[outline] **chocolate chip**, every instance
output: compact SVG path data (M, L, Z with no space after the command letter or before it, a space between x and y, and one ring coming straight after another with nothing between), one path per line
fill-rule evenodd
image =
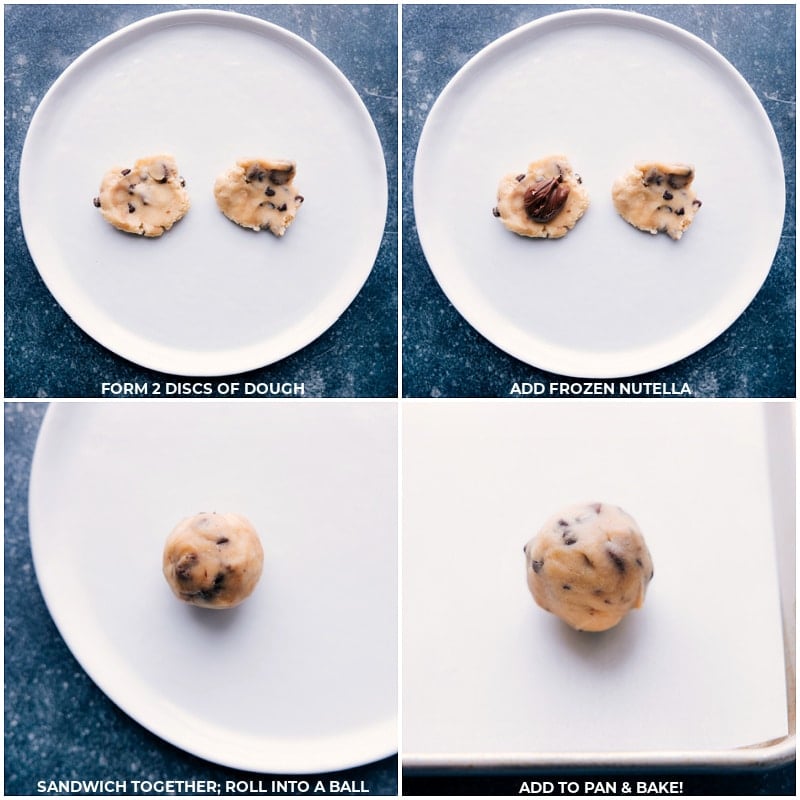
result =
M665 190L662 196L664 200L669 200L673 199L674 195L672 193L667 190Z
M569 523L565 520L563 519L559 519L558 521L558 525L562 527L568 527Z
M186 185L186 182L184 178L182 177L179 178L180 185L183 189Z
M562 587L562 589L567 590L571 590L572 587L570 585L566 584L565 583Z
M269 178L273 183L280 186L290 182L294 174L294 168L290 168L285 170L278 170L274 169L270 171Z
M270 197L275 195L276 193L274 189L270 186L267 186L265 191L265 195Z
M619 555L610 549L606 550L608 556L612 561L619 572L624 573L626 568L625 560Z
M543 567L543 563L545 562L541 561L533 560L531 563L532 568L534 572L538 574L541 570Z
M492 213L494 217L498 218L501 216L498 208L496 207L495 206L492 210Z
M567 546L573 545L577 542L577 538L573 535L569 535L565 533L563 537L564 544Z
M287 209L287 205L288 204L284 203L280 205L277 210L282 211L286 211Z
M215 575L213 584L210 588L201 590L198 595L205 600L211 600L222 591L225 580L225 573L220 572Z
M675 213L679 216L684 215L685 211L684 207L680 207Z
M635 560L637 565L641 568L643 568L643 564L640 558L636 558Z
M96 208L100 208L101 206L101 202L99 197L94 197L93 200L93 204Z
M295 202L299 204L303 203L305 198L301 195L298 195L294 197L295 201Z
M581 553L585 562L590 568L594 568L594 564L592 560L584 553Z
M132 203L128 203L128 207L129 213L134 213L135 211L135 207Z
M693 175L691 171L686 174L681 175L675 174L670 174L667 181L669 186L674 189L681 189L691 182Z
M516 176L516 180L519 182L520 182L525 178L525 174L524 173Z
M692 201L692 205L699 207L702 206L702 201L698 200L700 199L695 199Z
M576 180L578 184L582 184L582 177L578 175L576 175Z
M126 176L129 174L130 174L131 170L130 168L126 168L126 169L121 170L121 175Z
M197 553L185 553L179 560L175 570L176 577L180 580L186 580L190 579L192 566L197 562L198 558Z
M219 545L224 544L229 542L229 538L227 537L221 537L215 542Z
M663 178L661 174L655 169L651 169L644 178L644 185L650 185L654 183L659 187L662 183Z

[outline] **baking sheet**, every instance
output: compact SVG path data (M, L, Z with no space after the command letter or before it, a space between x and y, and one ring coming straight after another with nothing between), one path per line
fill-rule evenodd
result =
M30 490L30 532L36 575L49 610L63 638L84 669L113 702L150 731L185 750L213 762L258 772L303 773L341 769L383 758L397 751L397 469L396 408L390 403L59 403L48 410L35 451ZM265 553L264 573L253 594L240 606L225 612L194 608L175 599L162 575L161 557L165 539L178 520L202 510L235 511L249 517L261 537Z
M771 268L781 232L785 202L782 158L774 131L756 95L733 66L706 42L671 24L637 13L604 9L580 9L549 15L506 34L476 54L453 78L435 102L421 135L414 170L414 205L418 234L427 260L444 293L465 319L496 346L526 363L559 374L604 378L645 373L672 363L704 347L734 322L755 296ZM491 212L501 176L523 172L529 163L551 154L564 154L581 177L592 201L585 215L565 238L551 241L532 240L509 233ZM642 160L687 162L696 166L695 188L703 205L681 242L635 230L617 214L610 197L612 182ZM733 172L755 191L748 225L730 225L741 212L740 197L730 189Z
M581 758L581 754L716 752L763 743L787 736L787 693L775 550L770 470L793 469L793 463L771 464L764 417L778 408L756 403L630 403L464 404L439 402L407 404L403 414L403 761L442 764L505 759ZM527 592L522 545L559 506L582 500L613 502L628 510L642 526L655 562L655 576L644 607L604 634L577 633L535 605ZM783 424L783 438L794 436Z

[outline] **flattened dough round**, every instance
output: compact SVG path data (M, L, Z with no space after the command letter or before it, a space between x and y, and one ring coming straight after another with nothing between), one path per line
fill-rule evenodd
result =
M497 194L497 204L493 211L507 229L520 235L533 238L560 238L566 235L583 215L589 206L589 196L582 184L582 179L573 170L565 155L552 155L529 164L526 173L504 175L499 184ZM560 186L569 188L569 193L563 206L554 217L545 222L534 220L526 209L525 196L529 189L534 191L553 178Z
M113 166L102 179L99 196L94 199L94 205L99 208L103 217L118 230L149 237L159 237L185 215L190 207L190 200L185 188L185 181L179 174L175 159L170 155L162 154L142 158L136 161L132 168Z
M294 220L297 212L304 199L292 183L297 170L294 161L284 160L242 159L232 168L218 177L215 183L214 192L218 206L225 216L239 225L256 231L268 230L276 236L283 236Z
M539 606L555 614L574 629L586 631L602 631L615 626L630 610L642 607L648 585L653 576L653 563L641 531L633 518L617 506L601 503L584 503L570 506L549 518L538 533L524 546L528 588Z
M163 573L175 596L189 604L216 609L229 608L238 605L252 593L261 576L263 565L263 549L255 529L245 517L234 513L210 513L202 512L180 521L166 541L163 556Z
M632 171L618 178L612 186L612 198L616 209L623 219L638 229L654 234L665 231L673 240L678 240L689 227L702 203L698 200L692 184L695 175L693 166L677 163L637 162Z

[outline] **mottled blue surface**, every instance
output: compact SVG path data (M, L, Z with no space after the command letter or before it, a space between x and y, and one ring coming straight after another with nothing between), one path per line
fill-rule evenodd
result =
M103 381L163 381L165 376L136 365L108 351L79 329L58 305L41 280L27 250L20 225L17 188L20 153L34 111L50 86L74 59L105 36L137 20L163 11L198 7L231 10L268 20L301 36L330 58L352 83L371 114L383 144L390 189L388 211L381 247L372 273L354 302L327 332L299 352L275 364L237 377L241 381L305 383L305 397L397 397L397 8L393 5L193 5L5 5L5 376L6 398L99 397ZM211 379L214 386L230 378Z
M557 377L525 364L495 347L462 318L437 285L419 245L412 209L412 182L414 158L422 127L435 100L455 73L474 55L498 37L522 25L555 12L588 6L562 5L466 5L462 6L408 5L403 7L403 236L403 395L407 397L507 397L515 381L549 382ZM612 5L603 7L640 12L680 26L713 46L738 69L754 90L770 118L782 150L787 184L787 207L780 245L765 285L743 315L723 335L697 353L669 367L641 376L643 381L689 383L695 397L795 397L795 7L791 5Z
M118 709L95 685L72 656L53 624L37 585L30 552L27 507L29 474L35 441L47 404L39 402L5 403L5 530L4 543L5 795L37 795L37 780L243 780L269 779L273 776L262 776L224 768L188 754L159 739ZM359 768L315 777L364 782L372 794L391 795L397 792L397 756Z

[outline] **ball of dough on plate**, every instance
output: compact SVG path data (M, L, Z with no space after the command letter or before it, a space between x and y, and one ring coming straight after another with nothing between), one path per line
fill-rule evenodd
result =
M585 631L601 631L613 627L631 610L642 606L648 584L653 576L653 563L641 531L633 518L617 506L596 502L570 506L549 518L537 535L525 545L528 586L537 604L556 615L573 628Z
M166 540L163 556L163 571L166 579L176 596L187 603L208 608L222 609L237 606L252 593L261 575L263 564L263 549L255 529L245 517L234 513L209 513L203 512L181 520Z

